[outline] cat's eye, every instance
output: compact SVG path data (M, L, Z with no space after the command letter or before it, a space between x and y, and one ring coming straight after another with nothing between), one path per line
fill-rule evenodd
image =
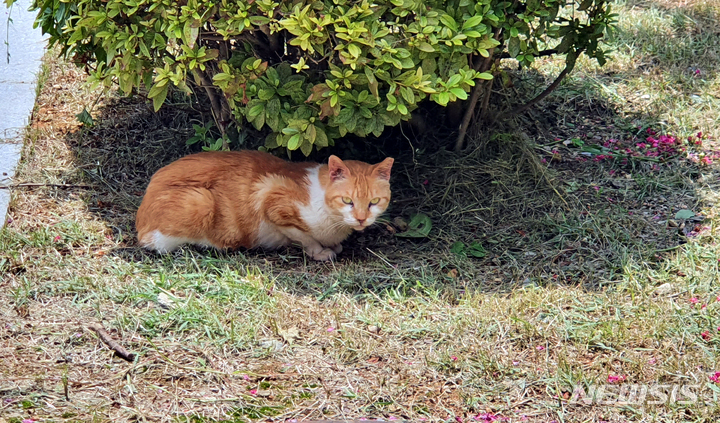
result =
M353 203L352 199L349 197L343 197L342 199L343 203L350 205L354 204Z
M380 202L380 198L373 198L370 202L371 205L376 205Z

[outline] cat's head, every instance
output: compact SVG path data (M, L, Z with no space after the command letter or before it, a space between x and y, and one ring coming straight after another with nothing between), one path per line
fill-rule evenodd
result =
M329 183L326 189L326 202L330 208L342 215L344 223L356 230L362 230L376 221L377 217L383 213L388 206L391 195L389 180L394 159L389 157L375 165L353 160L343 161L334 155L329 158L328 165L328 171Z

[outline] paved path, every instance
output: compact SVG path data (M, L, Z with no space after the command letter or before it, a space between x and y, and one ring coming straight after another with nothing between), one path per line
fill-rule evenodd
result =
M36 14L27 10L32 0L20 0L10 9L5 8L4 3L0 3L0 186L11 183L20 155L23 131L29 121L35 101L36 75L39 69L46 44L39 29L33 29L33 24ZM6 214L10 198L10 190L0 188L0 228L6 223Z

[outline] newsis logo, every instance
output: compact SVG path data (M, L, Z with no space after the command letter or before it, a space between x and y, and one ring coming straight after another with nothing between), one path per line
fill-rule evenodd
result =
M585 405L606 405L613 406L630 405L641 406L648 405L652 406L663 405L689 405L702 401L706 403L717 403L718 392L704 385L696 384L625 384L618 384L576 385L568 402L572 404Z

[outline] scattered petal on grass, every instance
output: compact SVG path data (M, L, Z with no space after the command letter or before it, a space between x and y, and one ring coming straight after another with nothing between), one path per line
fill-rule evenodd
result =
M711 339L711 336L709 331L705 331L701 333L701 337L705 340L707 340Z
M250 395L254 395L253 396L257 395L257 389L253 389L249 391Z
M655 357L651 357L648 361L649 364L653 365L657 363L657 359Z
M507 420L507 418L491 413L481 413L473 417L474 420L482 422L493 422L503 420Z
M451 356L451 360L453 361L457 361L458 359L459 358L455 356Z
M328 329L327 327L327 332L331 332L335 330L335 328L333 327L329 327Z
M626 380L626 376L624 375L608 375L608 379L607 377L608 383L614 384L612 383L615 383L622 382Z
M537 348L536 349L539 351L545 350L545 346L539 345L535 347Z
M717 383L719 383L720 381L720 372L715 372L713 376L712 374L709 378L712 382Z
M697 304L699 301L699 299L695 297L691 297L693 298L690 298L689 302L693 304Z

